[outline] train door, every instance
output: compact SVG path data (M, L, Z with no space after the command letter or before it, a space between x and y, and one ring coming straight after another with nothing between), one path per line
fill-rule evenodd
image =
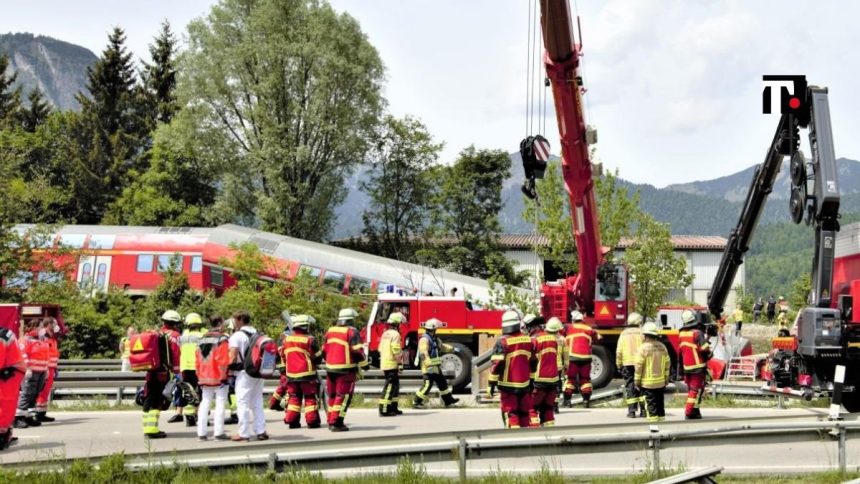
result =
M83 292L91 295L97 292L106 292L109 286L112 256L90 256L82 256L79 262L77 281Z

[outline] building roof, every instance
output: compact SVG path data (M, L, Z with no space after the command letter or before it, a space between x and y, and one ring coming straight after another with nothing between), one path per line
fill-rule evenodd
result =
M706 250L723 251L728 240L719 236L681 235L672 235L672 242L676 250ZM544 236L536 234L521 234L507 233L500 235L500 244L504 249L511 250L529 250L536 246L548 246L548 240ZM632 245L632 239L622 239L617 248L624 250Z

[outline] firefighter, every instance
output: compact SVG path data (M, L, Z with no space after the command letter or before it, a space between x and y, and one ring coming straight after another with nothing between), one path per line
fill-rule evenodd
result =
M594 328L584 323L584 315L578 311L573 311L571 315L572 323L566 336L566 342L569 352L569 366L564 391L564 406L570 408L572 395L576 386L583 399L585 408L589 408L592 391L592 386L590 377L592 348L593 341L603 339Z
M557 385L560 379L559 366L559 342L555 334L544 330L544 318L537 316L523 318L529 333L535 350L534 370L532 376L534 387L532 395L532 412L530 416L530 426L553 426L555 422L554 411L557 395Z
M180 367L182 383L186 388L186 393L195 392L198 396L200 392L196 370L196 355L200 340L206 332L203 328L203 319L198 313L188 313L185 318L185 329L179 340L180 350ZM186 398L183 410L186 426L193 427L197 425L197 409L199 405L199 398Z
M670 359L667 349L659 339L659 332L656 324L652 322L646 322L641 330L645 340L638 352L635 363L634 376L634 385L644 397L646 420L650 422L655 421L661 421L665 419L664 397L664 390L668 383Z
M735 323L735 334L739 336L741 333L741 329L743 324L744 316L744 312L739 303L735 309L732 315Z
M17 339L13 331L0 327L0 450L4 449L17 438L13 437L12 426L18 401L21 384L27 370L26 360L20 350Z
M399 329L401 324L405 322L405 318L401 312L393 312L387 319L387 327L381 336L379 344L380 360L380 369L384 372L385 381L379 403L379 416L395 416L403 413L399 408L399 390L400 384L399 375L402 370L402 352L401 335Z
M697 326L699 325L696 313L692 309L687 309L682 312L682 327L679 335L680 347L680 359L683 369L684 381L688 388L688 394L685 409L685 419L702 419L699 408L706 380L707 362L710 357L711 351L705 334Z
M362 369L368 366L358 330L354 326L358 314L353 308L345 308L340 311L338 316L337 325L330 327L325 336L323 351L326 364L326 385L328 404L328 411L327 418L329 430L335 432L349 431L348 427L343 423L353 395L356 381L360 377Z
M318 407L319 383L317 377L317 365L321 362L322 353L317 340L310 333L310 325L317 323L314 317L307 315L297 315L292 320L292 333L285 338L280 350L285 366L288 400L284 421L291 429L300 428L301 413L304 409L305 422L309 428L320 428L320 417Z
M763 306L763 301L760 296L756 301L753 306L753 323L758 323L761 317Z
M447 353L459 353L459 348L443 343L436 335L436 330L444 324L437 319L431 318L422 325L425 330L418 343L419 362L423 377L422 387L416 393L413 402L413 408L422 408L429 399L429 392L435 382L445 407L449 407L459 402L459 399L453 397L452 392L441 370L441 355Z
M167 310L161 315L162 327L158 330L163 342L161 346L162 355L161 360L163 367L147 371L145 378L145 393L143 409L143 431L145 438L150 439L165 438L166 434L158 429L158 421L161 410L165 408L164 404L166 399L163 395L164 389L171 377L171 373L176 374L180 372L179 364L180 360L179 333L177 329L181 323L182 319L179 313L174 310Z
M44 318L36 326L26 333L19 345L26 362L26 374L22 383L15 416L14 428L26 428L32 426L40 426L41 424L36 415L36 402L39 394L45 386L48 371L49 349L47 341L52 335L53 324L52 318Z
M58 364L60 355L59 351L58 342L60 335L60 326L54 318L49 318L52 326L51 336L46 339L45 342L48 348L48 367L45 385L37 397L36 406L36 417L40 422L45 423L55 422L55 418L47 416L47 411L55 379L58 373Z
M494 396L497 386L500 392L502 418L506 428L512 429L530 425L530 414L533 410L532 397L531 370L534 358L534 345L530 337L522 333L520 316L516 311L509 310L502 315L502 334L496 343L491 359L492 365L490 372L488 393L490 398Z
M268 405L268 409L279 411L285 411L283 404L284 398L287 394L286 362L283 358L282 352L279 351L279 362L276 368L279 373L279 384L270 398ZM278 349L283 348L285 341L292 333L292 329L291 316L288 310L284 310L281 315L285 324L285 328L278 338L277 345Z
M558 396L563 394L563 379L566 374L569 362L569 352L565 343L565 339L562 333L564 328L560 320L556 317L551 317L548 321L545 328L547 333L551 334L556 338L558 351L557 356L557 362L559 378L556 384L556 399L554 402L554 413L559 413Z
M625 401L628 409L627 418L633 418L637 417L637 406L641 417L645 415L644 407L641 397L634 384L634 367L643 339L641 328L643 317L638 313L632 311L627 318L628 327L621 334L617 342L616 355L616 365L625 381L624 391Z

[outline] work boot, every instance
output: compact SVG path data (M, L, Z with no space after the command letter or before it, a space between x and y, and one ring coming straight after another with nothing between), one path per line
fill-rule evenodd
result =
M584 408L588 409L589 407L590 409L590 399L584 399Z
M36 414L36 418L41 422L47 423L54 422L56 419L52 417L47 416L45 412L37 412Z
M460 400L449 395L446 396L449 397L444 399L444 403L446 408L451 406L457 404Z
M321 427L321 423L319 422L314 422L316 423L308 424L307 423L307 428L310 429L316 429Z
M273 398L270 399L269 404L269 409L278 411L282 412L285 410L282 404L282 400L281 399L277 399L273 397Z
M403 411L399 410L399 404L398 402L394 402L392 405L394 413L397 415L402 415L403 413Z
M293 429L301 428L301 426L300 422L296 422L298 421L294 422L284 422L288 424L288 428Z
M7 431L1 434L0 435L0 451L5 450L9 445L10 438L11 434L11 431Z
M330 431L335 432L342 432L349 431L348 427L342 423L336 423L335 425L331 426L328 427Z
M31 427L37 427L41 426L41 421L39 421L35 414L34 414L26 416L25 418L25 422Z
M173 423L182 422L183 420L183 415L177 413L170 417L171 418L166 421L169 423Z
M572 408L571 396L565 395L562 403L563 407L568 408Z
M25 429L30 427L26 420L26 417L22 416L16 416L13 425L14 428L19 429Z
M417 409L421 409L425 408L423 400L414 400L412 406Z
M143 436L147 439L157 439L166 438L167 434L166 433L162 431L157 431L159 432L151 433L147 433Z
M197 417L194 415L186 415L185 418L186 426L189 427L193 427L197 425Z
M702 419L702 418L701 414L692 414L694 415L689 415L685 416L685 420L695 420Z
M628 418L636 418L637 416L636 412L634 411L628 411L627 415L625 416Z

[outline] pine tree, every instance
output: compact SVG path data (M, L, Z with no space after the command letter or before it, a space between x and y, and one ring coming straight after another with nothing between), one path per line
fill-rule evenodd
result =
M134 95L136 80L130 54L125 47L125 34L121 28L115 27L109 38L109 45L103 52L101 58L91 67L87 69L88 80L86 86L90 96L79 93L77 97L83 112L93 114L106 134L114 136L119 130L132 131L134 127L133 119L136 109Z
M176 50L176 41L169 24L165 19L159 34L155 39L155 43L148 45L152 63L144 63L142 75L147 106L147 117L149 122L156 122L169 123L178 109L175 96L176 78L175 58Z
M29 106L20 110L20 115L21 123L25 130L29 132L34 132L39 125L43 123L51 112L51 106L45 99L40 89L37 87L30 91L28 96Z
M6 74L9 66L9 59L7 54L4 53L0 55L0 123L10 119L17 114L20 107L20 95L21 91L20 87L13 88L17 78L17 73Z

